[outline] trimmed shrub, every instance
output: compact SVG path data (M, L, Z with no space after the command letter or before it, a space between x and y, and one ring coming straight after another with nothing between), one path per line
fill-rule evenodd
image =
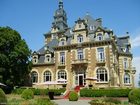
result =
M102 96L111 97L128 97L128 95L131 90L132 89L81 89L80 92L80 96L83 97L104 97Z
M128 97L129 101L130 102L134 104L140 105L140 89L135 89L131 90Z
M6 105L7 101L7 100L6 96L4 92L0 87L0 105Z
M65 88L59 89L37 89L31 88L32 92L33 90L34 95L48 95L49 90L50 91L53 91L55 96L58 96L65 92L66 89ZM14 89L12 93L17 94L22 94L22 92L27 88L16 88L18 89Z
M71 91L69 95L69 101L77 101L78 100L78 96L77 92L73 91Z
M52 102L51 102L49 98L38 98L37 101L37 105L56 105Z
M34 94L32 90L30 89L26 89L22 92L21 97L25 99L25 100L32 99L34 98Z

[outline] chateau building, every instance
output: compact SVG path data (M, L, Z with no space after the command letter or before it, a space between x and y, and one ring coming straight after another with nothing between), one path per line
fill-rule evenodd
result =
M103 27L101 18L96 19L92 18L88 13L82 18L76 20L74 25L71 29L67 23L67 15L64 9L63 5L63 1L59 1L58 9L55 11L52 24L50 31L44 34L45 38L45 43L43 47L39 50L33 52L32 57L33 66L32 68L31 75L33 87L44 88L48 85L44 84L48 82L56 81L60 79L66 80L67 84L67 88L72 88L76 86L80 86L87 87L90 85L92 85L97 88L120 87L125 88L129 88L134 87L134 78L136 70L132 65L132 60L133 56L131 52L131 45L128 31L123 37L118 37L114 34L113 30Z

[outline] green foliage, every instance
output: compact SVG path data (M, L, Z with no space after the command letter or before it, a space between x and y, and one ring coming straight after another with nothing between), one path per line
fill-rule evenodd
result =
M108 103L121 104L121 101L117 99L113 98L108 97L110 98L107 97L103 99L105 100L104 101Z
M30 89L26 89L22 92L21 97L25 99L25 100L32 99L34 98L34 94L32 90Z
M51 102L49 98L38 98L37 101L37 105L56 105L52 102Z
M0 104L6 104L7 103L7 99L5 94L3 90L0 88Z
M134 104L140 105L140 89L135 89L131 90L128 97L129 101L130 102Z
M69 95L69 101L77 101L78 100L78 96L77 92L73 91L71 91Z
M26 40L21 39L21 38L20 34L16 31L12 29L9 27L0 27L0 66L1 64L0 71L0 82L4 83L10 86L21 85L24 83L26 78L25 78L30 71L29 71L31 68L31 61L30 63L29 58L31 53L25 41Z
M32 92L33 90L34 95L48 95L49 90L50 91L53 91L55 96L57 96L62 95L60 94L65 92L65 91L64 87L63 89L37 89L31 88ZM22 92L27 88L16 88L18 89L14 89L12 93L17 94L22 94Z
M119 104L120 105L121 103L121 101L117 99L105 97L95 100L93 100L89 102L91 105L114 105Z
M102 96L111 97L128 97L128 95L131 90L132 89L81 89L80 92L80 96L83 97L104 97Z

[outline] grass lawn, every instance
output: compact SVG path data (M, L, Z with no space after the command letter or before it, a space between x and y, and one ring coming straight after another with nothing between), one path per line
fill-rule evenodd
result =
M56 105L56 104L50 101L48 97L49 96L34 96L34 99L28 100L24 100L23 97L22 99L20 95L11 94L7 94L9 95L5 95L7 96L8 104L6 105Z

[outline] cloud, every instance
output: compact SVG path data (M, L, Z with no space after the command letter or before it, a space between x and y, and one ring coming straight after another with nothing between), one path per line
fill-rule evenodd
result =
M140 60L140 56L136 57L134 57L133 60L133 66L136 67L135 82L135 86L139 87L138 86L138 82L140 79L139 80L140 68L140 62L139 64Z
M140 47L140 28L138 28L131 34L136 37L132 37L131 40L132 48Z
M138 35L138 36L131 40L132 46L132 48L139 47L140 47L140 35Z

